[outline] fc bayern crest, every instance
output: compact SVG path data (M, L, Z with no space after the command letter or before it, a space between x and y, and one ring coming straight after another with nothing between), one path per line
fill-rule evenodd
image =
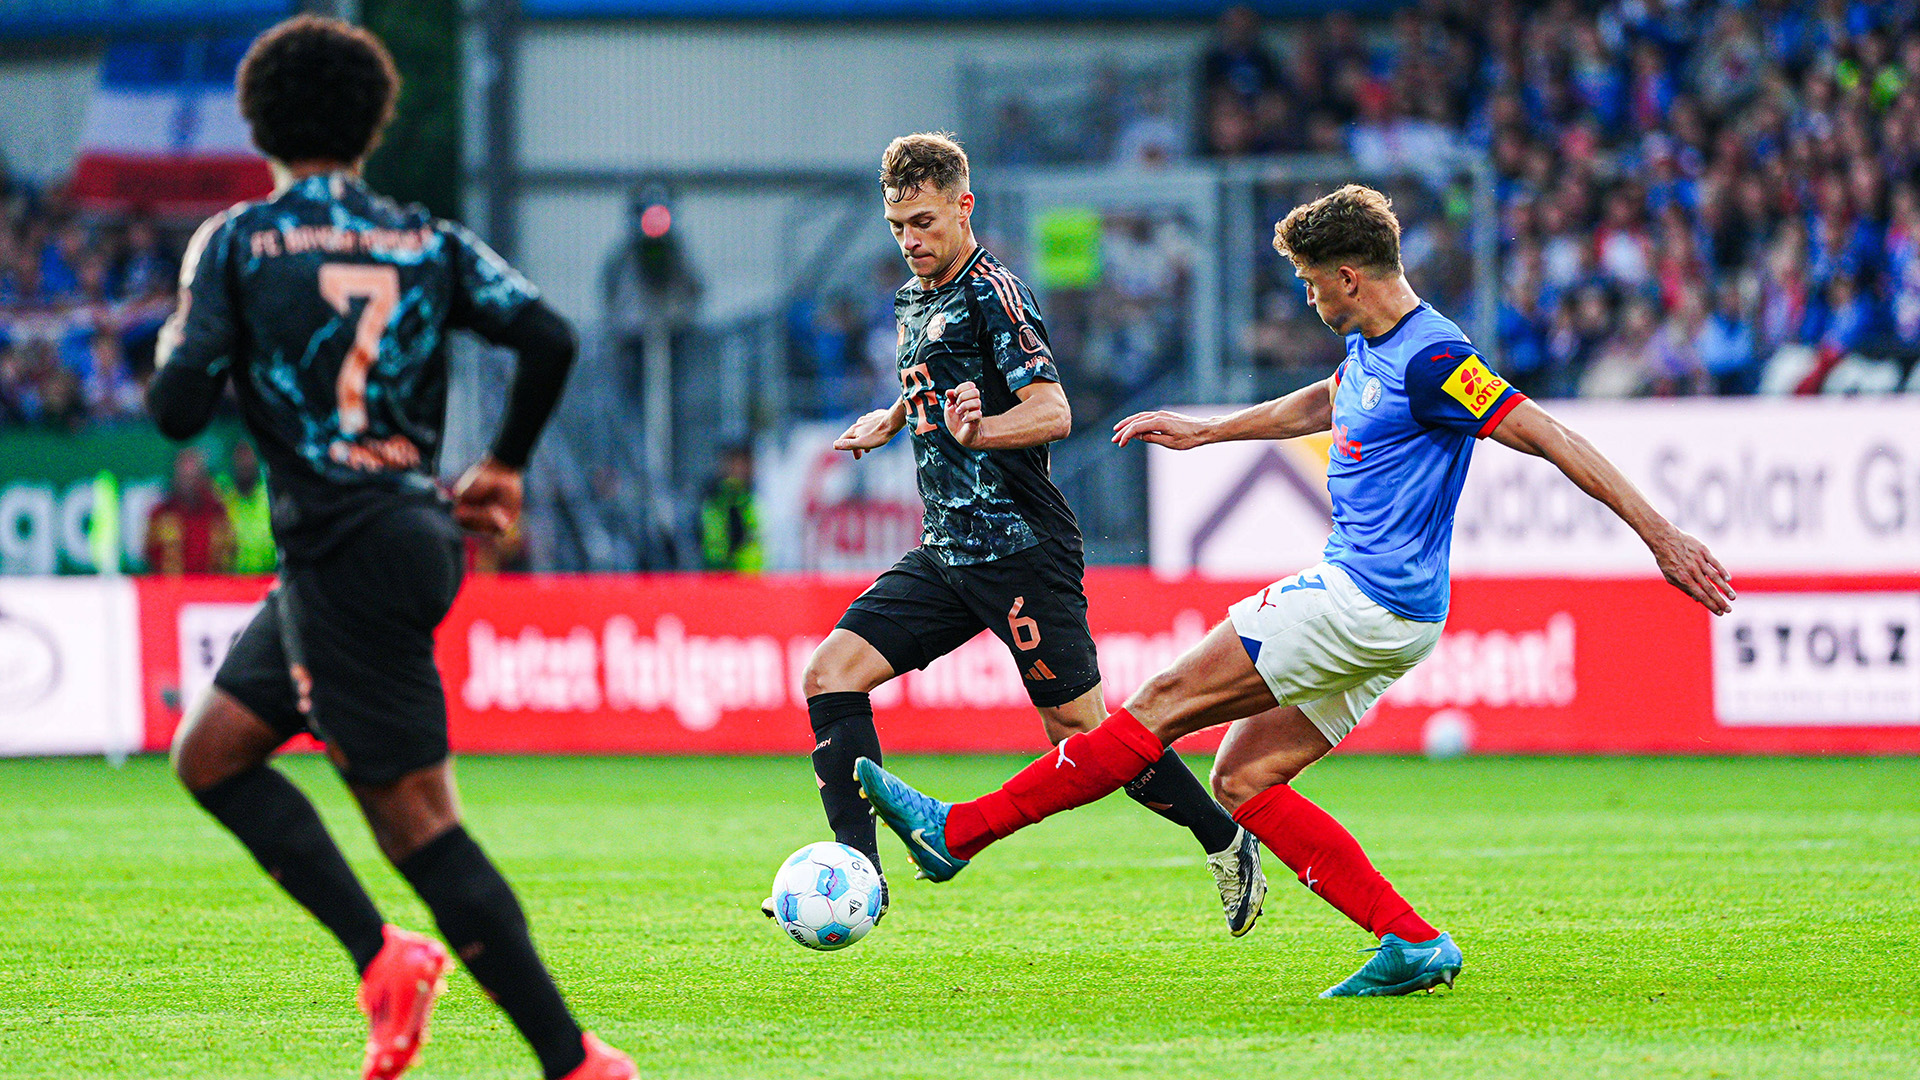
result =
M1383 395L1383 387L1381 381L1376 377L1369 377L1362 390L1361 403L1362 410L1371 410L1377 405Z
M944 312L933 314L927 324L924 336L930 341L937 341L941 339L948 322L947 317Z

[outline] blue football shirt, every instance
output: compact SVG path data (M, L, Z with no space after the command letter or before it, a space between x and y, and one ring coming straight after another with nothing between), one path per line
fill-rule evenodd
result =
M1485 438L1524 397L1490 369L1457 325L1423 302L1384 335L1370 339L1358 333L1347 335L1347 355L1335 372L1328 482L1334 527L1324 557L1343 568L1366 595L1397 615L1419 621L1441 621L1447 616L1450 592L1450 545L1455 511L1476 438Z

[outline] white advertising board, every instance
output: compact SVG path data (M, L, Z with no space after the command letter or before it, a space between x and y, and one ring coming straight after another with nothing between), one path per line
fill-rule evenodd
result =
M1712 621L1715 715L1722 726L1920 725L1920 592L1834 592L1830 593L1750 593L1742 596L1731 615Z
M764 440L757 448L756 495L768 569L825 572L875 572L891 566L901 554L920 543L922 517L911 439L901 434L887 446L856 461L849 452L833 450L833 442L847 427L844 422L796 424L782 440Z
M124 579L0 578L0 755L124 754L140 750L144 732L139 682L139 642L134 584Z
M1735 575L1920 571L1920 396L1873 398L1705 399L1626 402L1551 402L1547 408L1613 460L1662 514L1707 543ZM1149 447L1151 559L1156 572L1279 576L1314 562L1330 528L1324 485L1325 441L1323 437L1282 443L1226 443L1181 452ZM1547 462L1486 441L1477 448L1457 513L1451 561L1455 574L1485 576L1653 576L1657 569L1636 536ZM1192 415L1215 415L1230 408L1181 407Z

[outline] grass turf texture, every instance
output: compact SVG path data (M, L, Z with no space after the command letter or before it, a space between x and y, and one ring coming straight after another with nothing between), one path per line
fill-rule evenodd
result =
M1267 915L1248 939L1230 941L1192 839L1117 796L999 844L952 884L913 882L899 845L882 833L895 887L893 912L868 940L840 954L811 954L783 938L756 910L782 856L823 834L805 760L464 759L459 766L471 826L521 892L540 943L586 1025L635 1055L646 1077L927 1077L1446 1076L1691 1077L1914 1076L1920 1047L1920 1003L1909 942L1920 885L1920 760L1418 760L1336 757L1310 770L1300 787L1346 821L1405 895L1463 944L1467 965L1457 990L1403 999L1320 1001L1314 995L1358 966L1369 940L1270 861ZM347 959L148 758L116 771L97 761L0 762L0 1075L11 1077L343 1077L355 1074L363 1031ZM462 973L443 1000L417 1077L532 1077L538 1070L512 1030ZM284 763L316 799L390 919L429 930L426 912L377 856L336 781L318 759ZM902 775L950 798L984 791L1019 763L1010 757L893 760Z

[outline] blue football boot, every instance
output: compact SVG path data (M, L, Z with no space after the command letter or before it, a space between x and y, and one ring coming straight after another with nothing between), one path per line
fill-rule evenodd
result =
M1380 945L1371 950L1375 955L1359 970L1340 983L1322 992L1320 998L1351 996L1398 996L1443 985L1451 988L1463 965L1462 953L1449 934L1444 933L1429 941L1414 944L1390 933L1382 937Z
M910 857L919 868L919 877L938 882L949 880L968 864L968 860L957 858L948 851L945 841L945 826L952 804L934 799L919 792L869 759L862 757L855 762L855 775L865 796L877 814L903 841Z

